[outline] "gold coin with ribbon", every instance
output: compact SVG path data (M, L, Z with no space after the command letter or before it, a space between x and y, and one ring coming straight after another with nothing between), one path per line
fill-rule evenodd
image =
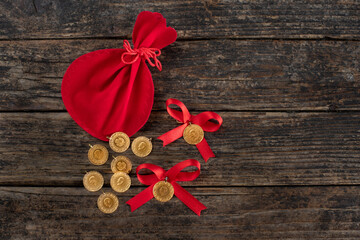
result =
M151 153L152 149L152 144L151 139L148 138L143 136L140 136L135 139L134 139L132 143L131 148L134 154L139 157L145 157L149 155Z
M130 160L130 159L125 156L118 156L114 158L111 163L111 169L113 173L120 172L130 173L130 172L132 168L132 164Z
M99 196L97 203L99 210L103 212L104 213L113 213L118 207L119 203L118 199L115 194L111 193L107 192L109 193L104 193Z
M196 124L190 124L192 125L188 125L184 130L183 134L184 140L188 143L192 145L196 145L202 141L204 137L204 132L202 128L198 125Z
M113 190L117 192L123 192L127 191L130 187L131 184L131 180L128 174L123 172L117 172L115 173L114 173L110 180L110 184Z
M107 161L108 157L108 150L103 146L99 144L97 144L93 146L90 145L90 148L88 152L88 158L91 163L95 165L102 165Z
M122 152L124 152L129 148L130 144L130 139L126 133L122 132L115 132L114 135L113 133L109 139L109 143L110 147L113 151L121 153Z
M153 194L155 198L156 199L161 202L166 202L170 200L173 197L174 193L174 189L171 183L164 181L160 181L156 183L153 188Z
M97 191L101 189L104 183L104 179L102 175L99 172L95 171L90 171L85 174L83 178L83 184L86 190L93 192Z

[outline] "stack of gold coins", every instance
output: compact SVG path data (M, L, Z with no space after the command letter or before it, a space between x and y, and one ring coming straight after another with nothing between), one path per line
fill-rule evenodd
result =
M111 163L111 170L113 174L110 180L110 185L113 190L120 193L127 191L131 185L131 179L128 174L131 172L132 166L130 159L124 156L116 156ZM100 195L97 202L98 208L104 213L113 213L118 207L119 201L115 194L107 192ZM122 132L115 132L109 139L109 145L112 150L116 152L124 152L130 147L130 139L126 133ZM95 165L104 165L108 159L109 152L105 147L99 144L89 147L88 158L91 163ZM95 192L101 189L104 183L104 178L98 171L92 171L85 174L83 181L84 187L89 191ZM149 155L152 150L152 146L151 139L141 136L133 140L131 147L134 154L139 157L144 157ZM174 190L171 184L167 182L160 182L154 186L154 195L157 200L164 202L170 200L174 194Z
M124 192L128 190L130 188L131 184L131 179L128 174L131 170L132 166L131 162L128 157L122 156L117 156L116 158L115 156L111 164L111 169L114 174L112 176L110 182L110 184L113 190L117 192Z
M105 213L113 213L118 207L119 203L118 199L115 194L107 192L109 193L104 193L99 196L97 203L99 210ZM109 154L107 148L101 145L97 144L93 146L89 144L90 148L88 152L88 158L91 163L95 165L102 165L106 163ZM89 191L94 192L100 190L103 186L104 182L104 178L99 172L95 171L90 171L85 174L83 178L83 184L85 188ZM112 163L113 172L116 169L127 171L126 175L130 180L130 178L127 174L131 169L131 163L128 159L118 158L116 162ZM130 185L125 176L125 179L122 175L121 177L117 176L115 179L113 176L111 185L114 185L113 189L117 189L119 191L127 191L126 186L128 189Z

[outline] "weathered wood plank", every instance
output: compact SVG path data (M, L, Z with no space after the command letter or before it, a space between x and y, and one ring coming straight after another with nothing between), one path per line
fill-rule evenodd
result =
M13 39L24 38L28 39L53 38L114 37L130 37L137 14L144 10L161 12L167 19L168 25L173 26L178 32L180 39L199 38L324 38L360 39L360 5L358 1L349 0L325 1L327 0L315 1L310 0L304 1L276 1L270 2L265 0L257 1L239 1L235 0L225 1L178 1L174 0L150 1L115 0L109 1L85 1L36 0L32 1L22 0L15 1L5 0L0 3L1 20L0 39Z
M289 185L360 184L360 162L359 125L360 113L250 113L218 112L224 119L223 126L215 133L206 133L206 138L217 157L205 163L195 146L186 144L182 138L164 148L156 137L179 125L165 112L153 112L147 124L136 134L153 137L154 151L146 158L135 157L130 149L124 154L132 160L134 165L132 177L134 185L139 186L134 171L139 164L149 162L168 169L182 160L193 158L200 160L202 167L202 174L194 182L183 182L184 186L242 186ZM0 113L0 180L0 184L15 185L82 186L82 178L86 171L97 170L102 172L110 170L110 161L104 166L92 166L87 159L88 144L100 143L76 125L67 113ZM105 178L107 185L111 175L106 173Z
M247 41L226 40L222 41L201 41L179 42L166 49L160 58L165 69L161 72L152 69L155 88L155 102L154 109L164 109L164 103L168 98L193 99L186 104L190 109L201 110L353 110L360 110L360 62L360 42L308 41ZM60 92L62 77L70 63L82 54L99 49L121 47L121 40L50 40L45 41L10 41L0 42L0 110L7 111L32 110L64 110Z
M132 188L126 193L118 194L120 205L118 210L110 215L103 214L96 208L96 201L99 193L90 193L82 188L46 188L0 187L0 209L2 213L0 219L0 238L5 239L65 239L111 239L115 238L130 239L270 239L359 239L360 213L359 207L360 201L360 187L311 187L221 188L186 188L191 193L208 207L200 217L194 214L176 198L166 203L162 203L152 200L131 214L125 202L144 188Z

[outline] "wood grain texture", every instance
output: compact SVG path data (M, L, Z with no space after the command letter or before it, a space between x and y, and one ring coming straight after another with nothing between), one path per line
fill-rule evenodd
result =
M205 163L195 147L180 139L164 148L161 141L155 138L179 125L165 112L153 112L147 124L135 136L142 135L153 138L154 148L150 156L143 158L134 157L130 149L125 153L133 162L133 184L140 186L134 172L139 164L149 162L168 169L182 160L193 158L198 159L202 165L202 173L194 182L183 182L184 186L255 186L278 185L297 185L360 184L359 169L360 148L358 135L360 113L252 113L218 112L224 119L223 125L217 132L205 134L206 138L217 157ZM67 113L0 113L0 120L0 157L0 183L9 185L82 186L82 178L86 171L97 170L104 172L110 170L110 161L104 166L93 166L87 159L88 144L103 143L90 136L73 121ZM109 183L110 174L106 174L104 182Z
M136 17L140 12L144 10L161 12L167 20L168 24L176 29L180 39L209 38L324 38L360 39L360 2L351 0L339 0L329 2L325 0L317 1L310 0L302 1L291 0L287 1L239 1L235 0L225 1L178 1L174 0L150 1L115 0L109 1L87 1L35 0L31 1L23 0L5 0L0 3L1 20L0 39L21 39L68 38L101 37L130 37Z
M162 72L151 68L155 86L155 102L154 109L164 110L164 102L169 98L175 97L181 100L192 99L186 103L188 108L198 110L297 110L319 110L323 111L344 110L360 110L360 72L360 42L308 41L241 41L231 40L211 41L200 41L178 42L165 49L160 59L164 67ZM121 40L45 40L43 41L8 41L0 42L0 110L7 111L32 110L40 111L55 110L64 110L60 92L62 78L67 68L77 57L88 52L100 49L121 47Z
M360 239L360 143L359 139L360 99L360 2L352 0L259 1L241 0L168 1L120 0L99 1L51 0L2 0L0 6L0 239ZM96 201L100 193L88 193L82 185L82 178L87 171L96 170L104 174L105 184L103 191L109 191L110 161L103 166L93 166L87 159L88 144L102 143L89 135L70 118L63 105L60 92L62 77L73 60L85 53L103 48L122 48L122 39L131 39L131 33L137 15L141 10L160 11L178 34L178 41L163 50L160 59L165 69L161 72L151 68L155 86L155 105L149 121L135 136L143 135L153 138L154 151L146 158L135 157L129 149L125 154L133 161L132 186L128 192L119 195L120 207L115 214L107 215L97 210ZM179 182L183 187L208 207L199 217L176 198L164 204L152 200L132 213L125 202L145 188L136 178L134 171L139 164L149 162L168 169L188 157L198 159L202 165L201 175L193 182ZM196 147L186 144L182 138L164 148L156 137L179 125L165 111L165 101L169 98L176 98L184 102L193 115L205 110L214 110L224 118L223 126L216 132L204 134L216 157L205 164Z
M100 212L95 205L99 193L90 193L82 188L46 188L0 187L0 209L3 214L0 220L0 238L5 239L37 239L46 237L48 239L107 239L111 238L132 239L305 239L359 239L360 211L358 207L360 203L360 187L302 187L290 188L286 187L252 188L186 188L189 192L206 205L208 209L204 210L200 218L196 215L175 197L170 202L162 203L152 200L135 211L131 213L125 202L144 188L132 188L126 193L118 194L120 205L118 210L114 214L106 215Z

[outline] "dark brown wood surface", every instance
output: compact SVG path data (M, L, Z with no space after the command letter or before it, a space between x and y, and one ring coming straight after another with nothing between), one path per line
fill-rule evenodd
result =
M155 88L155 110L163 110L166 99L175 96L180 99L192 99L187 103L188 109L201 110L298 110L360 110L359 91L360 62L353 59L358 59L360 48L359 41L282 41L260 40L253 41L223 40L205 40L201 41L180 41L166 48L160 58L164 69L161 73L156 69L152 69ZM0 47L0 53L4 60L0 62L0 98L0 109L6 111L33 110L64 110L60 92L62 76L73 60L85 53L99 49L122 47L122 40L94 40L61 40L3 41Z
M78 1L48 0L19 0L15 1L9 0L3 0L0 4L2 11L2 18L1 39L32 39L59 38L130 37L132 32L133 24L138 13L145 10L161 12L167 19L167 23L175 28L179 34L179 39L230 38L317 38L360 39L359 3L355 0L338 0L332 1L320 0L316 1L312 0L298 1L294 0L282 1L269 1L265 0L255 1L248 0L244 1L231 0L227 1L214 0L192 1L163 0L159 1L130 0L120 1L116 0L104 1L98 1L94 0L82 2Z
M95 1L5 0L0 3L0 239L360 239L360 233L360 38L360 2L348 0L336 1L138 1ZM105 174L105 191L109 191L110 162L103 166L92 166L87 159L88 144L102 143L81 129L69 116L62 102L60 92L62 76L73 60L85 53L104 48L122 48L122 39L131 39L132 28L137 15L142 10L161 12L178 32L178 41L164 49L160 58L163 65L163 72L151 69L155 87L155 102L153 111L148 122L135 136L144 135L153 138L154 150L146 159L135 157L129 149L125 154L133 161L132 186L128 192L119 195L120 207L114 214L106 215L97 210L96 201L99 193L90 193L82 187L82 177L86 171L97 170ZM136 178L134 171L139 164L146 162L153 163L168 169L180 161L189 158L199 159L202 165L202 174L194 181L180 184L208 207L199 218L175 197L170 202L162 203L152 200L132 213L125 202L145 188ZM218 132L204 134L216 156L205 164L196 148L180 139L164 148L156 137L179 125L165 112L165 100L171 97L183 101L193 114L208 110L216 111L223 117L224 122Z
M195 146L188 145L182 138L164 148L161 141L155 138L179 125L164 111L152 112L148 123L134 136L143 135L154 138L154 152L144 159L134 156L130 149L123 154L130 158L134 165L133 173L138 165L146 161L162 166L167 169L181 160L192 158L199 159L202 164L202 173L196 181L183 183L184 186L257 186L318 184L323 185L355 185L360 184L360 176L358 172L360 168L360 148L359 133L360 113L313 113L247 112L217 112L225 119L222 126L217 132L205 134L207 140L217 157L210 160L205 164ZM105 171L110 169L110 162L102 166L93 166L87 159L88 144L104 143L93 138L78 126L66 112L54 113L45 112L43 113L1 113L0 126L0 133L3 137L0 141L0 150L4 157L0 171L0 183L32 186L43 185L50 186L55 185L80 186L85 171L96 170ZM142 186L132 174L134 186ZM107 184L111 174L107 175Z
M167 203L161 203L153 199L131 214L124 202L145 188L132 187L128 192L118 195L120 206L116 214L108 215L102 214L94 207L98 194L88 192L82 188L54 187L0 187L1 200L0 211L10 213L1 218L0 229L3 233L2 238L7 239L11 238L37 239L41 236L57 239L165 239L297 239L360 239L359 227L360 215L360 186L330 187L258 187L186 188L191 193L208 207L200 217L194 214L176 198ZM17 230L9 233L9 229ZM111 190L105 187L105 191Z

